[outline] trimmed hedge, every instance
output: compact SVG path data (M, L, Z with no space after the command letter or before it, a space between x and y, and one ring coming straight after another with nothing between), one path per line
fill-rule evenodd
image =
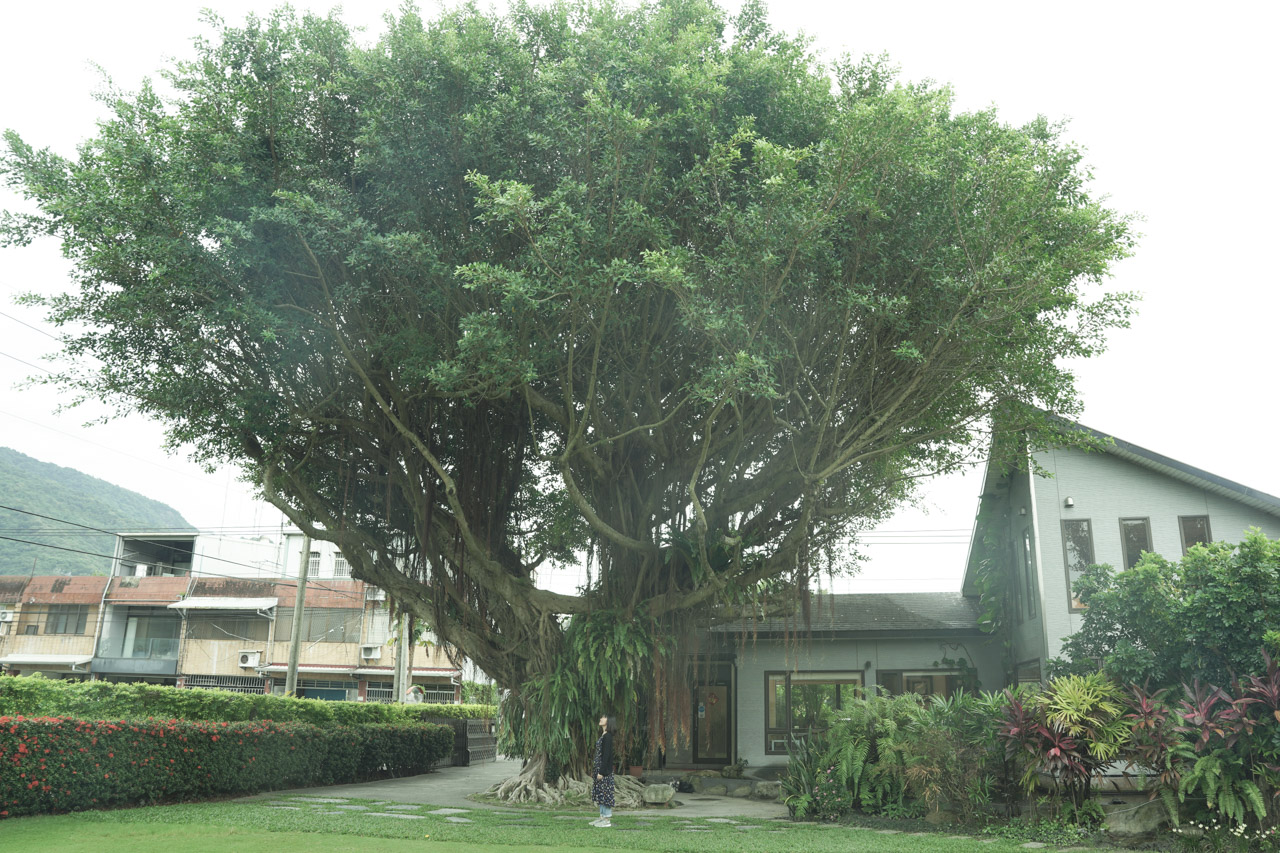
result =
M0 817L57 812L244 793L281 788L325 785L361 781L387 774L406 775L426 772L453 751L454 733L449 727L425 724L320 726L296 722L194 722L179 720L94 721L48 717L33 718L0 716Z
M150 717L233 722L259 720L292 721L323 725L389 724L422 721L431 718L462 719L497 717L497 708L491 705L418 704L411 705L313 700L205 689L185 689L151 684L93 681L80 683L26 676L20 677L0 677L0 716L52 716L91 719L123 718L140 720Z

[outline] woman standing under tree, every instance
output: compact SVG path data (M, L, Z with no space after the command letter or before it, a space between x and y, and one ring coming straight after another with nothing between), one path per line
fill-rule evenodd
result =
M600 818L592 823L594 827L610 827L612 810L614 803L615 785L613 765L613 744L617 729L616 716L602 716L599 720L602 734L596 743L593 760L593 780L591 800L599 806Z

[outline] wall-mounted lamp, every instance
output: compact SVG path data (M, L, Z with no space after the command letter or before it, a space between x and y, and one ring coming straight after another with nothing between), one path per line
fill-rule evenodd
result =
M1019 515L1022 516L1026 516L1027 514L1027 508L1025 507L1020 507L1019 510Z
M869 670L872 666L872 662L869 660L867 660L864 665L864 670Z
M1066 497L1064 501L1064 508L1073 508L1075 504L1074 503L1074 499L1071 497Z

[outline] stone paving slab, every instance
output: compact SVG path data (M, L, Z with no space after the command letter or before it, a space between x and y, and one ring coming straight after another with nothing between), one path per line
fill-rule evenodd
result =
M474 821L468 818L453 816L445 816L445 820L452 823L461 824L472 824Z
M440 808L429 811L428 814L439 815L455 815L467 813L472 810L459 808L449 808Z
M415 820L426 819L421 815L414 815L390 812L366 812L364 816L381 817L385 817L403 819Z
M291 798L294 801L324 804L349 803L350 798L334 798L316 797L296 796Z
M367 811L371 808L369 806L352 804L339 804L334 806L334 809L354 811Z

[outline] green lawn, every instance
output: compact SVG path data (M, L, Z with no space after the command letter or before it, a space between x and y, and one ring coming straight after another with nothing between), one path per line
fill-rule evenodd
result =
M370 801L349 800L344 805L367 807L367 812L392 811L413 817L387 817L284 797L247 803L205 803L10 819L0 822L0 833L6 850L55 850L61 853L289 853L320 850L330 853L425 851L534 851L541 853L595 849L671 851L675 853L773 853L784 850L885 853L1008 853L1019 848L1019 842L952 839L942 835L882 834L873 830L827 825L747 820L725 823L679 817L677 813L615 817L613 829L592 828L580 812L570 815L540 812L499 814L476 809L460 815L471 823L452 823L443 816L428 814L435 806L389 809Z

